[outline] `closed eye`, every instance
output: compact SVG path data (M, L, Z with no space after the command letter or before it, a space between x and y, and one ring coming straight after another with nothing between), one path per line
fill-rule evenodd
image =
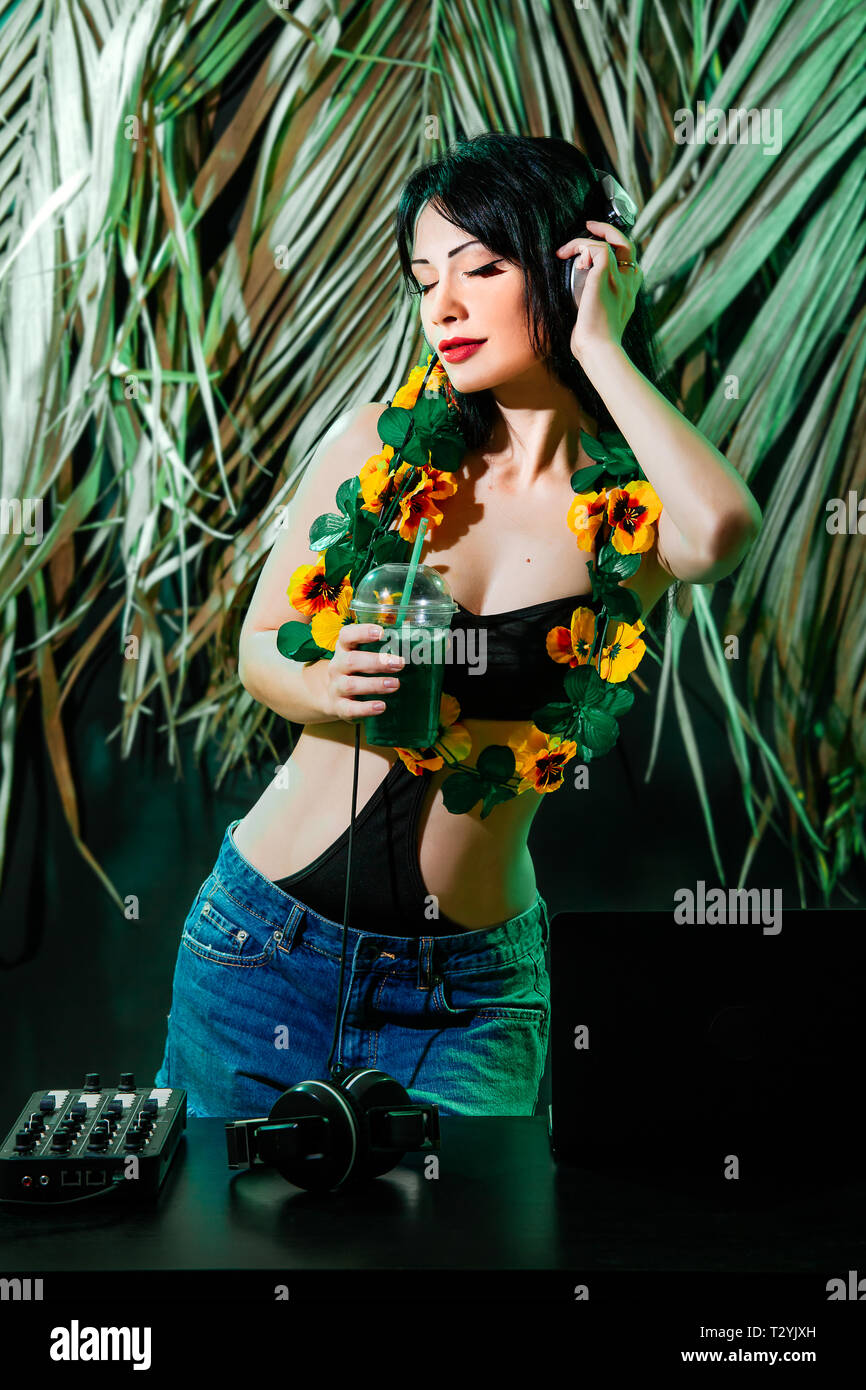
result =
M493 270L501 261L507 259L503 257L471 271L462 272L468 276L479 276ZM419 294L423 296L429 289L435 287L435 285L430 285L410 287L409 294Z

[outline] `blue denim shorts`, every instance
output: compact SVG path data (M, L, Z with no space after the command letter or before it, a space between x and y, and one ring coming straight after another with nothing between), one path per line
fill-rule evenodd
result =
M267 1115L280 1094L299 1081L326 1078L334 1034L342 941L342 925L323 917L273 883L244 857L232 839L237 819L226 828L216 864L199 889L183 926L174 974L163 1060L154 1085L185 1088L190 1116L240 1118ZM442 1115L533 1115L545 1066L550 1023L550 981L545 959L550 927L546 903L540 894L524 913L487 928L443 936L397 937L351 926L348 931L335 1061L346 1067L376 1067L400 1081L415 1102L438 1103Z

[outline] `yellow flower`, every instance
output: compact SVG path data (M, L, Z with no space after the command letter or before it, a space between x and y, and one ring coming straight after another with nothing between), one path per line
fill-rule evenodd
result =
M655 539L654 523L662 511L662 503L652 486L647 481L634 481L621 488L612 488L607 497L607 519L612 529L611 541L615 549L624 554L641 553L651 549Z
M515 754L516 773L521 779L518 786L518 794L531 789L541 793L558 790L562 783L565 764L577 754L577 744L571 740L562 740L559 736L546 734L530 721L526 721L509 736L508 745Z
M596 617L593 611L586 607L579 607L573 610L570 628L558 626L549 631L546 638L546 650L553 660L568 664L572 667L588 664L596 633Z
M317 613L311 624L311 636L318 646L326 650L334 651L341 627L354 621L349 611L353 592L352 586L345 580L335 604Z
M598 670L601 678L608 681L619 682L626 680L628 676L639 664L646 650L646 644L638 635L645 630L643 624L639 619L636 624L616 623L612 641L603 650L598 663Z
M434 746L423 749L396 748L398 755L413 774L420 776L422 768L428 768L432 771L440 770L446 759L435 750L441 748L448 753L450 762L465 760L472 748L472 738L465 726L457 721L460 707L455 697L443 692L440 699L439 730Z
M577 537L578 547L590 553L594 551L596 534L604 519L607 502L607 494L604 489L600 493L592 492L575 495L570 505L566 518L567 525Z

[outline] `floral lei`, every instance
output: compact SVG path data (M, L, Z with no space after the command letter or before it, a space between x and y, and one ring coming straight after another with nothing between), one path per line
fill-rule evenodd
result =
M431 748L395 750L414 775L450 764L461 765L443 780L443 802L454 815L466 812L481 798L483 819L499 803L531 789L543 794L561 788L565 765L578 754L585 763L612 750L619 733L618 717L631 707L635 694L623 684L645 655L639 598L619 583L640 568L640 555L651 548L662 504L620 433L602 431L598 440L581 430L581 442L594 463L570 477L575 493L566 519L580 549L592 553L598 528L608 525L596 562L589 561L592 589L586 605L573 609L570 627L554 626L545 637L547 657L566 666L563 700L546 704L515 729L506 744L485 746L474 765L465 763L473 743L467 728L458 722L459 702L444 691L441 697L438 734ZM452 476L467 449L459 427L459 407L441 363L431 352L423 365L415 366L377 422L384 449L367 460L359 475L343 482L336 495L337 514L319 515L309 530L310 549L319 552L316 564L302 564L293 572L287 592L293 608L311 618L310 624L289 620L278 631L277 648L285 657L310 663L332 658L341 626L355 621L350 611L354 587L372 567L392 561L408 561L421 519L436 527L443 519L441 504L458 489ZM610 640L606 641L610 620L616 620Z

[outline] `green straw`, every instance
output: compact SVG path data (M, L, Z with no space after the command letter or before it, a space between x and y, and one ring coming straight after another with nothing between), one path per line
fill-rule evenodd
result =
M419 562L420 552L424 539L429 520L427 516L421 520L412 552L407 573L403 595L397 616L396 624L398 629L405 620L406 610L410 600L416 572Z

